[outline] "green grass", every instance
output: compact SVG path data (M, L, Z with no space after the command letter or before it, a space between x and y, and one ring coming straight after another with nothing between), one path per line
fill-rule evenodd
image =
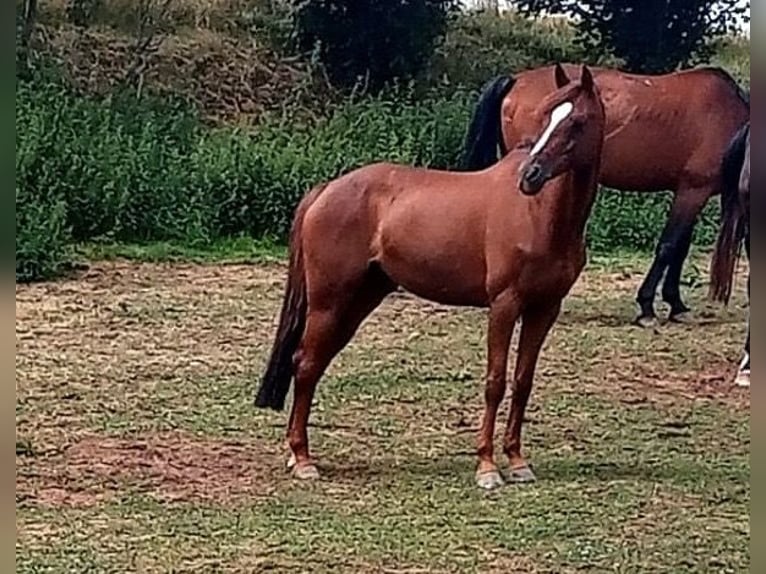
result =
M19 287L17 294L17 572L642 572L746 572L749 567L749 395L727 385L744 335L744 281L738 281L734 306L726 311L704 304L705 285L693 282L684 290L697 312L697 325L665 325L658 334L631 328L634 292L649 262L645 257L594 258L543 351L525 430L525 446L539 479L534 485L507 486L489 495L473 487L474 444L481 408L485 318L483 312L426 306L406 298L394 298L373 315L352 344L337 359L320 386L309 433L323 479L311 484L292 482L283 470L282 436L286 414L255 411L250 402L270 344L283 281L284 265L168 264L138 248L140 263L123 261L125 252L114 253L115 261L96 263L81 280ZM259 251L245 242L226 254Z

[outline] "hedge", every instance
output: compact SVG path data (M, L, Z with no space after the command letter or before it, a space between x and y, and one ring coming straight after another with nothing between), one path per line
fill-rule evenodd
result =
M136 242L175 240L198 245L237 235L284 239L297 201L312 186L361 165L381 160L444 168L455 166L464 132L476 95L462 90L416 100L405 90L379 97L350 100L328 117L310 125L292 123L289 118L270 118L251 131L206 127L185 104L135 98L131 93L98 100L76 95L57 81L19 81L16 96L16 199L17 205L16 280L31 280L53 276L69 263L71 242L99 241ZM604 192L600 196L588 230L592 247L599 249L651 249L663 224L668 201L665 195ZM698 239L709 244L715 232L714 206L698 229Z

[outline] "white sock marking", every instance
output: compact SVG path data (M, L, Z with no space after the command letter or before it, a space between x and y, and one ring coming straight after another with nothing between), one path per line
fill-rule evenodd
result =
M749 372L750 357L749 353L745 351L745 354L743 358L740 363L740 372L748 370Z
M530 156L534 156L542 150L547 143L556 127L568 116L570 115L573 109L573 104L567 101L557 106L551 113L550 122L541 136L530 152Z

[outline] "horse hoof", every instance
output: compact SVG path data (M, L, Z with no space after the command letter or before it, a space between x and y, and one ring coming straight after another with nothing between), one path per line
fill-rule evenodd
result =
M504 482L500 474L497 470L489 470L491 471L477 472L476 477L476 483L479 488L486 490L492 490L503 486Z
M645 316L647 315L639 317L635 320L635 324L639 327L649 330L656 330L659 326L658 319L654 316Z
M305 463L295 464L292 469L292 477L300 480L315 480L320 477L319 473L315 465L309 462Z
M738 372L734 382L736 386L743 387L750 387L750 371L749 370L745 371Z
M693 322L693 318L690 311L684 311L677 313L669 315L669 321L673 323L682 324L689 324Z
M288 471L292 470L295 466L297 461L294 453L291 452L289 457L286 463L286 467Z
M528 466L524 466L517 468L511 469L510 480L515 483L530 483L536 481L536 477L532 471Z

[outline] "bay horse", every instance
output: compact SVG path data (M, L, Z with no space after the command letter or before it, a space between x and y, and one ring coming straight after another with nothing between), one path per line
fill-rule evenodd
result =
M750 258L750 122L739 130L729 144L722 162L722 169L724 184L721 196L721 223L711 264L711 274L710 294L712 299L728 304L732 290L734 271L743 243L749 260ZM750 386L750 327L748 318L748 328L743 357L740 363L735 383L740 386ZM748 273L748 300L750 278Z
M521 319L520 341L513 383L511 410L503 442L514 482L535 479L521 451L522 423L540 350L560 311L562 301L578 277L586 261L585 228L596 194L605 120L603 106L589 69L584 66L574 81L565 75L556 76L557 90L545 97L533 112L538 137L533 147L513 150L503 160L485 170L472 173L442 171L382 163L365 166L310 191L298 205L291 229L289 273L274 346L254 404L281 411L294 378L294 398L287 431L293 477L307 479L319 476L309 452L307 425L316 385L334 356L350 341L360 324L398 286L424 299L443 304L489 308L484 414L478 441L477 484L484 489L500 486L503 481L494 459L493 440L497 411L505 393L509 348L516 322Z
M662 296L670 308L669 320L683 321L690 311L680 296L680 281L683 265L689 251L696 219L710 197L720 192L722 183L719 168L726 144L749 118L749 97L725 71L715 68L699 68L662 75L637 75L606 68L593 67L593 75L606 109L606 128L600 180L602 185L619 190L644 192L673 191L674 197L668 218L657 245L653 262L637 294L639 310L635 323L651 329L657 325L654 303L656 291L663 277ZM463 153L463 168L467 170L483 169L497 162L498 148L502 154L535 135L536 125L532 113L540 100L555 89L554 73L572 72L572 65L557 65L522 72L515 76L500 76L489 82L480 96L467 132Z

